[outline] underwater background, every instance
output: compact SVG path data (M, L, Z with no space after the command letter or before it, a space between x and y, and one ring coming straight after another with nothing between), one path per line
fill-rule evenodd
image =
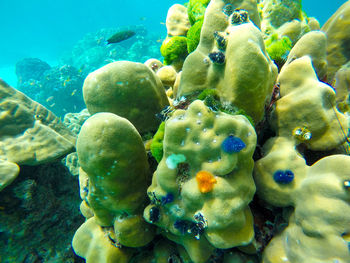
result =
M98 30L106 29L117 30L123 28L139 26L145 30L138 37L146 37L153 40L152 44L160 57L159 47L162 41L166 35L165 20L168 8L175 3L183 4L187 1L154 0L144 1L117 1L109 0L95 1L91 0L85 1L72 1L68 0L56 1L51 0L19 1L0 1L1 19L0 32L1 36L0 47L0 77L15 88L17 84L17 79L15 71L15 64L23 58L38 58L46 62L51 66L63 65L62 58L73 50L71 49L88 34L97 34ZM317 1L313 0L307 0L302 3L306 15L316 17L321 25L346 1L340 0L329 1L325 0ZM133 61L144 62L145 58L150 58L154 54L144 53L142 49L135 47L133 57L127 57L121 53L115 56L116 60L127 59ZM121 44L126 48L130 47L136 39Z
M11 1L0 0L1 19L0 30L1 35L0 48L0 78L10 85L44 106L42 107L15 92L11 93L13 89L0 80L0 97L1 106L0 111L0 263L35 262L107 262L150 263L153 256L150 251L161 258L157 263L199 263L238 262L253 263L260 262L261 253L275 233L284 230L289 222L283 217L292 213L292 206L303 204L308 192L315 195L319 194L317 187L310 186L300 190L305 196L298 194L293 197L294 204L286 204L279 200L265 208L261 203L255 192L252 170L255 164L256 174L273 173L271 182L282 187L303 180L306 174L316 181L313 175L335 172L336 176L329 175L330 181L342 183L335 186L336 190L350 192L350 178L342 169L350 170L349 126L350 96L346 93L345 99L335 107L333 86L344 84L333 81L322 101L323 105L319 107L319 100L311 96L321 91L311 89L319 86L324 89L327 81L322 63L313 67L311 71L314 78L308 94L300 92L301 97L309 97L301 104L286 103L291 117L288 125L277 123L273 128L260 114L270 115L280 97L278 84L268 83L282 66L293 62L294 58L287 60L292 42L284 42L284 38L280 39L281 50L288 46L288 52L278 53L280 46L275 49L273 36L265 42L266 48L270 43L269 56L276 55L276 72L267 72L262 79L273 91L271 100L249 116L247 111L235 106L220 104L217 93L205 90L197 97L201 102L190 103L185 96L174 96L176 79L179 74L175 63L166 61L166 56L160 52L164 40L167 36L166 20L168 9L176 3L184 5L189 1L154 0L144 1L116 1L111 0L91 1L53 0ZM236 251L235 245L229 246L227 250L212 246L206 251L206 243L202 243L199 251L206 255L191 254L188 258L178 256L185 250L179 246L159 235L158 229L153 224L149 236L138 238L138 231L148 229L143 218L149 223L154 223L169 213L161 209L165 207L172 207L171 213L180 213L180 207L172 206L177 200L178 196L159 188L148 176L154 172L154 176L167 176L176 169L176 185L183 185L194 172L190 168L193 163L199 162L198 167L204 162L190 159L204 152L211 153L204 157L208 164L221 161L221 156L217 157L213 149L221 151L223 156L239 156L239 169L246 170L250 177L237 179L232 185L243 185L245 200L253 212L256 243L260 245L258 256L249 256L251 247L247 246L245 239L239 243L245 253L238 261L230 251ZM133 195L130 190L138 191L146 201L140 205L149 204L144 213L138 214L135 225L142 225L130 235L126 226L124 236L131 236L137 244L128 246L128 240L118 243L113 231L100 219L85 221L93 215L88 199L92 196L93 181L86 172L91 160L80 153L78 162L79 148L80 152L97 151L112 153L117 152L118 156L101 165L104 175L110 175L112 170L124 161L133 164L125 168L132 186L124 182L127 190L119 196ZM181 149L185 144L185 138L174 143L165 136L165 129L174 132L176 138L183 127L176 126L178 121L183 121L185 117L173 113L186 108L188 126L193 125L193 131L202 134L212 132L211 127L197 128L206 123L199 118L220 118L227 113L234 115L231 125L236 127L238 133L233 135L231 131L225 130L216 138L207 141L193 140L190 155L172 153L172 143ZM159 72L156 82L150 84L153 93L147 94L133 105L128 101L141 96L131 90L126 96L118 94L119 103L96 91L93 79L98 78L100 73L89 74L113 61L124 61L107 70L122 72L117 80L111 78L117 86L129 86L147 85L150 76L144 73L151 70L157 72L159 68L173 68L174 76L162 76ZM321 27L345 1L341 0L328 1L304 0L301 7L308 17L316 17ZM187 218L176 221L170 226L184 236L189 234L199 241L208 226L204 211L193 214L192 221ZM202 197L216 189L225 180L236 179L233 175L236 171L226 173L221 177L214 176L210 172L202 170L195 175ZM268 140L278 138L274 143L282 145L275 156L281 156L292 163L296 159L301 162L300 173L293 173L295 167L281 168L273 165L277 162L264 157L262 147ZM109 112L101 117L106 123L110 122L113 127L126 126L123 134L111 134L106 140L107 149L100 150L98 117L88 118L92 115L101 116L100 112ZM215 30L214 37L220 52L210 52L201 62L217 66L221 66L229 61L222 51L226 49L227 40ZM128 106L126 111L136 115L139 119L130 122L136 126L131 128L109 113L117 103ZM315 128L321 122L311 116L323 115L323 110L328 111L324 121L329 129L318 145L317 132L313 132L307 124L299 124L295 115ZM332 260L328 262L340 263L347 262L347 254L350 250L350 230L337 233L345 261ZM72 240L73 235L77 236L76 240L89 240L92 232L96 235L93 239L108 240L107 244L97 243L98 254L85 256L92 251L85 250L90 244ZM118 254L117 261L106 260L112 243L112 250L126 247L126 256ZM138 70L143 73L139 76L134 76L137 61L143 63L151 58L156 58ZM134 183L130 169L139 177L142 171L146 171L144 181ZM293 138L287 143L274 130L279 124L281 133ZM320 214L327 214L322 209L330 209L333 204L329 207L318 204L315 218ZM84 103L82 86L86 78L86 89L91 91ZM195 79L188 68L184 79L190 83ZM113 141L119 136L125 138L126 144L121 146ZM328 188L334 185L320 179L320 187ZM221 11L229 17L234 11L229 8ZM344 42L345 55L349 55L349 42ZM314 163L332 156L319 167ZM323 41L323 36L316 35L314 43ZM112 178L105 185L114 184L116 178ZM331 245L326 251L332 256L333 249ZM249 79L242 74L243 83L248 83ZM219 202L221 206L218 211L223 211L226 204ZM156 94L155 90L161 86L162 94ZM339 206L335 213L341 214L343 207ZM88 123L78 137L83 123ZM206 146L217 142L216 146L211 149ZM129 213L123 212L120 218L128 217ZM123 68L128 68L128 74L123 75ZM296 59L303 65L310 62ZM12 173L16 175L9 179L5 176ZM263 180L256 184L265 187ZM300 263L309 263L306 257ZM163 169L163 174L154 171ZM338 159L331 157L339 153ZM324 228L329 225L326 218ZM248 135L243 140L243 132ZM283 251L278 246L275 251ZM320 70L315 76L314 70ZM186 127L186 134L191 129ZM130 78L125 82L123 77ZM305 80L312 79L308 75ZM155 112L147 112L148 108ZM194 150L200 146L202 150ZM178 193L183 190L179 186ZM309 248L305 244L305 252ZM167 88L165 93L162 85ZM154 97L160 101L154 102ZM328 222L333 222L331 216ZM338 223L333 223L335 229ZM96 181L101 179L99 174ZM94 257L101 257L98 261ZM231 23L236 24L232 18ZM344 209L349 209L348 204ZM338 243L334 242L336 248Z

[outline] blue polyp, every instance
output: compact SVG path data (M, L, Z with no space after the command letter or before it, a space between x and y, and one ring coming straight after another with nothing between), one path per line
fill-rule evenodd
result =
M245 143L239 138L232 135L230 135L223 141L221 146L223 151L230 154L239 152L244 148L246 147Z
M162 197L161 200L161 204L164 205L173 201L174 199L174 198L173 194L169 193L167 195Z
M292 182L294 178L294 173L292 171L288 170L282 171L284 170L278 170L274 173L273 178L276 183L283 184L288 184Z

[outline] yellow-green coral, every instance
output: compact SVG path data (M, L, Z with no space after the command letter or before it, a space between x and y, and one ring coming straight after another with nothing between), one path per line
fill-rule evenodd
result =
M176 36L172 37L169 37L164 40L160 49L161 54L164 58L164 64L167 65L178 62L182 60L184 60L188 53L187 52L187 41L186 37L180 36Z
M197 47L199 43L200 39L200 35L203 23L203 20L199 20L193 25L192 26L187 33L187 45L188 53L190 53L194 51Z
M202 20L203 20L205 11L208 4L209 4L210 0L190 0L187 6L188 15L191 25L194 25L197 21Z
M277 34L272 34L271 37L266 40L265 41L266 50L272 60L274 60L276 64L280 67L283 65L286 60L290 50L291 50L292 46L291 40L286 36L281 37L283 38L279 38Z
M157 131L152 140L152 142L150 148L151 152L153 156L156 160L159 163L163 155L163 144L164 134L165 122L162 122L159 127Z

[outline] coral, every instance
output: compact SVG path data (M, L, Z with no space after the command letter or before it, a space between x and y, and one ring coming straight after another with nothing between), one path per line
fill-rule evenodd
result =
M36 165L54 160L72 151L75 144L75 135L61 123L59 118L40 104L32 100L20 92L9 86L0 79L0 141L1 145L0 154L0 158L21 165Z
M263 35L255 25L251 22L234 25L230 25L228 18L222 11L223 5L223 1L217 0L210 3L206 12L201 35L203 39L199 44L198 48L187 57L184 64L179 88L177 92L177 98L182 96L193 97L202 91L207 88L216 89L222 103L226 105L230 104L244 110L247 114L251 116L255 123L259 122L263 117L263 109L269 98L277 73L277 69L267 54L263 42ZM218 31L223 35L227 35L227 44L225 51L218 51L216 47ZM249 1L241 5L246 9L248 13L254 17L257 11ZM247 14L242 11L235 11L230 17L237 15L241 20L241 14ZM249 77L252 75L256 76L253 78ZM223 59L225 56L225 65Z
M144 64L126 61L118 61L109 64L89 74L84 83L83 90L84 101L90 114L101 112L111 112L126 118L137 128L140 133L156 130L160 121L156 118L155 114L169 104L162 84L160 80L151 69Z
M103 226L111 226L117 216L122 218L134 214L142 209L142 201L144 194L142 191L146 186L149 174L145 150L140 136L132 124L127 120L111 113L97 113L88 119L82 127L77 140L77 150L80 164L82 169L86 172L89 177L89 187L88 202L94 212L98 223ZM102 148L107 154L103 155L99 154ZM101 132L105 133L103 137L99 136ZM134 191L129 191L131 186ZM114 203L114 201L119 198L118 202ZM119 150L124 148L124 152Z
M185 110L176 110L170 118L166 121L163 145L164 152L163 157L154 174L152 184L147 190L152 203L145 209L144 214L146 220L165 230L164 235L184 247L194 262L204 262L215 248L228 248L241 245L246 245L252 241L253 233L251 215L247 205L251 200L255 190L254 184L250 175L253 163L252 156L256 141L256 136L254 130L247 119L239 114L234 116L219 112L213 112L197 99ZM243 141L246 147L239 152L225 152L221 146L224 140L232 133ZM157 205L160 213L159 221L150 220L150 212ZM158 202L170 192L175 198L172 202L165 204ZM239 194L244 190L244 196ZM222 211L217 214L213 211Z
M263 8L264 19L269 20L269 22L272 26L277 28L279 27L285 23L294 19L298 19L300 20L302 15L301 6L301 0L265 0L260 4L264 7Z
M163 144L164 134L165 122L162 122L159 127L152 140L152 142L150 148L152 155L156 160L159 163L163 155Z
M172 66L163 66L165 67L160 67L156 74L162 82L163 86L166 87L172 87L174 84L177 76L177 72L175 70Z
M134 126L126 119L111 113L96 113L83 124L77 140L77 151L81 169L79 177L80 181L81 195L84 204L83 208L89 220L79 228L73 240L73 247L76 253L91 262L96 262L96 255L102 263L110 257L117 257L120 262L127 262L134 252L128 253L128 248L118 249L120 245L124 247L139 247L147 245L154 238L155 232L153 227L145 222L142 216L146 196L145 191L150 178L146 152L141 137ZM100 246L95 243L110 244L104 247L105 251L99 251ZM107 235L102 233L107 231ZM125 258L122 256L126 253Z
M203 20L199 20L188 30L187 35L187 47L188 53L190 53L194 51L197 47L199 43L200 39L200 35L203 23Z
M318 77L318 79L323 80L325 79L327 72L327 63L326 56L327 52L326 48L327 44L327 38L325 34L321 31L312 31L303 35L296 43L288 55L286 62L287 65L292 61L305 55L310 56L314 68Z
M88 113L87 109L83 109L81 112L77 113L69 113L65 114L63 121L63 124L67 126L68 129L76 135L78 135L79 132L82 125L90 116L89 111Z
M278 34L273 34L267 39L265 41L266 50L269 55L274 62L278 65L280 69L286 60L290 50L291 50L292 46L292 42L291 41L287 36L283 36L282 38L278 38Z
M20 168L19 167L16 163L11 162L2 160L0 160L0 191L1 191L15 180L19 173Z
M339 68L350 60L350 29L349 25L350 21L350 2L346 1L328 20L322 27L321 29L327 36L327 57L328 65L327 76L328 84L332 82L336 72Z
M309 167L295 149L294 145L285 139L277 138L268 142L265 149L266 156L256 162L254 178L257 184L259 196L271 204L277 206L294 206L295 210L290 216L288 226L279 234L274 237L263 252L263 263L292 262L328 262L336 260L340 262L348 262L349 256L347 235L350 221L348 200L349 192L345 184L350 177L342 172L350 168L350 156L336 155L324 158ZM294 170L294 177L286 177L287 181L280 182L275 180L277 173L285 169L289 175Z
M172 37L168 37L164 40L160 49L161 54L164 58L164 64L167 65L176 64L180 63L182 65L183 61L187 55L187 41L186 37L180 36L176 36Z
M336 97L337 107L340 111L344 113L345 112L349 113L350 109L349 90L350 92L350 62L348 62L344 65L336 72L333 84L334 88L336 92Z
M333 149L341 145L345 140L344 133L348 128L348 122L345 116L336 109L335 94L333 89L326 84L319 81L316 75L309 56L305 56L294 60L288 64L285 64L280 73L277 81L280 86L280 94L281 98L277 100L275 111L273 112L271 121L276 130L278 136L289 138L293 141L296 136L296 143L300 143L299 134L295 133L299 128L301 133L310 133L306 138L302 140L305 146L313 150L328 150Z
M128 263L134 253L130 249L118 247L113 241L110 231L106 229L101 228L97 223L95 218L90 218L78 229L73 238L72 245L74 248L76 254L83 256L86 260L86 262L96 262L107 263L111 262L120 263Z
M187 13L187 9L185 6L178 4L174 4L169 8L166 20L167 33L169 37L174 36L186 36L187 32L190 28L190 24Z
M144 62L144 64L154 71L156 73L162 66L163 68L163 63L160 61L156 59L151 58Z
M203 20L205 11L208 4L209 4L210 0L190 0L187 7L188 17L190 22L192 26L198 21Z

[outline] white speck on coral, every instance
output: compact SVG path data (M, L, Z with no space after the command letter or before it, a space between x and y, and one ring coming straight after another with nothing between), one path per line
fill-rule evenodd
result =
M119 85L123 85L123 81L119 81L115 84Z
M213 139L213 143L216 143L218 141L215 139Z
M248 132L247 137L251 136L253 134L250 132Z
M208 130L205 128L204 127L203 132L206 132Z
M109 172L107 172L107 175L111 175L111 173Z
M171 154L171 155L167 157L166 162L166 164L169 169L175 169L179 163L183 162L187 159L186 158L183 154Z
M112 163L116 164L117 162L117 160L113 160L115 161Z
M201 121L199 120L198 119L196 123L199 125L201 124Z
M189 132L190 130L190 128L186 128L186 132Z
M183 146L184 146L185 142L186 141L182 140L180 145Z
M199 112L196 114L200 117L203 115L201 114L203 113Z

